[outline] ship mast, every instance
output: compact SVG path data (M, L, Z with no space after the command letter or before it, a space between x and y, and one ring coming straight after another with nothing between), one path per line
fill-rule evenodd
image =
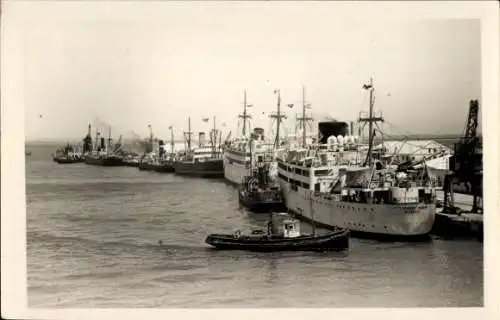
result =
M304 148L306 148L306 122L309 121L313 121L313 117L306 117L306 108L310 108L310 104L306 103L305 96L305 86L302 86L302 117L297 118L297 120L301 123L302 131L303 129L302 136L302 143Z
M109 126L108 133L108 143L107 150L106 150L109 154L109 150L111 149L111 126Z
M278 95L277 100L277 110L276 114L271 114L269 118L276 119L276 135L274 145L275 148L278 148L280 143L280 139L279 135L280 131L280 124L282 120L282 119L286 119L286 115L281 114L281 98L280 91L281 90L277 89L273 92Z
M364 164L370 166L372 163L372 156L373 142L374 134L373 123L379 122L383 122L385 120L381 116L375 117L373 112L374 102L374 93L373 80L371 77L369 84L362 85L364 90L369 90L370 99L369 100L369 118L364 118L360 116L359 122L368 122L369 126L369 144L368 148L367 157Z
M244 138L246 135L246 127L247 119L251 119L251 114L250 116L247 112L247 108L249 107L253 107L251 106L253 105L247 104L247 99L246 90L244 90L244 109L243 114L239 115L238 117L243 119L243 123L242 134ZM250 122L249 125L250 127Z
M147 147L147 149L146 147L148 153L151 152L153 152L154 147L153 144L153 133L151 124L148 124L148 127L150 131L150 136L149 143Z
M174 141L173 126L171 126L169 127L171 136L170 138L171 146L171 153L173 156L174 150L174 143L175 145Z
M96 132L95 145L95 149L96 151L100 151L100 144L99 137L100 137L98 128L97 127L96 125Z
M191 119L192 118L188 117L188 132L184 132L185 138L187 141L187 151L190 151L191 149L191 136L193 133L191 131Z
M216 122L216 118L214 115L213 120L213 125L211 141L212 141L212 151L213 155L211 156L215 157L216 153L217 135Z

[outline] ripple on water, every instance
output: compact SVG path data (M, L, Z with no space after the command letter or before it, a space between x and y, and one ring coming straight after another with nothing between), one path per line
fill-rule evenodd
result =
M427 243L380 243L375 241L352 239L349 253L329 254L292 252L272 254L211 250L203 243L207 233L226 232L253 227L264 227L267 216L249 214L239 206L236 190L224 182L200 179L187 179L174 175L143 172L133 168L105 168L82 165L59 166L49 161L34 161L27 165L27 214L28 294L30 307L293 307L483 306L482 244L474 241L434 241ZM305 233L310 228L303 224Z

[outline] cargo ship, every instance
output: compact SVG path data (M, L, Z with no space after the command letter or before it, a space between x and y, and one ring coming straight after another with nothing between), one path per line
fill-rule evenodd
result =
M252 175L251 164L251 153L253 153L253 158L262 163L270 164L270 176L274 178L276 175L276 170L274 164L277 152L282 149L284 142L280 140L280 125L285 116L281 111L281 97L279 89L274 91L277 96L277 112L269 117L276 121L276 135L273 141L266 140L263 128L254 128L253 132L249 132L250 122L251 116L248 112L248 108L253 106L247 103L247 94L244 90L244 106L243 113L237 116L243 120L241 136L234 138L226 143L224 150L224 178L229 182L238 185L242 183L246 177Z
M179 175L186 176L192 176L208 178L223 178L224 174L223 159L222 146L220 142L221 138L221 133L215 127L215 117L214 120L214 127L211 133L211 146L204 145L204 133L200 131L199 140L199 146L195 148L192 148L191 143L191 138L192 134L191 129L191 120L189 117L188 122L188 132L185 132L185 136L187 145L184 156L178 159L173 162L174 172Z
M174 159L172 154L168 154L165 148L165 144L163 140L159 140L159 149L157 155L155 151L147 154L142 157L138 165L139 170L147 171L164 172L174 172Z
M320 137L318 143L282 153L278 159L278 180L281 187L287 208L299 217L325 227L336 227L347 228L355 235L371 237L417 239L426 238L433 225L435 217L435 180L425 167L419 171L400 171L374 158L372 153L374 132L373 123L382 120L381 116L375 116L373 112L373 82L362 87L370 92L370 112L368 117L359 119L360 122L367 122L369 126L368 146L361 144L359 136L355 136L353 130L349 135L347 122L330 121L317 123Z
M55 154L53 156L53 161L59 164L65 164L80 163L84 161L83 155L79 152L76 151L76 148L68 143L67 145L61 148L57 149Z
M111 135L111 127L109 131L108 143L106 143L106 139L100 136L100 134L96 129L96 135L95 144L92 151L86 153L85 158L85 163L90 165L105 166L121 166L125 165L123 161L123 156L117 153L121 146L121 144L119 141L115 146L112 142Z
M254 155L254 159L261 159L262 162L271 163L274 159L274 144L265 140L264 131L262 128L254 128L253 132L249 131L251 115L248 112L248 108L253 106L247 103L247 95L245 89L244 94L244 103L243 113L238 116L243 121L241 136L238 136L228 141L225 146L223 159L224 163L224 178L229 182L238 185L242 183L246 177L252 175L251 164L251 151Z

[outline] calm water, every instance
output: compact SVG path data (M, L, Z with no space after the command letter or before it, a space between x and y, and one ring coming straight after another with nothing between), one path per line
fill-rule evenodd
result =
M29 307L231 307L384 307L483 306L483 244L473 240L452 241L437 240L427 243L380 243L375 241L352 239L349 254L293 253L260 254L209 250L203 241L206 235L213 232L230 232L255 226L263 226L266 217L250 214L239 208L236 190L222 181L184 178L169 174L143 172L129 167L105 168L81 164L61 165L51 162L50 154L55 146L27 146L32 155L27 161L28 291Z

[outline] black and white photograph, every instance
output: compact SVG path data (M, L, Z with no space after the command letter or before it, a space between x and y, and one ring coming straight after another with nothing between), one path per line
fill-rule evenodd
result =
M61 312L80 309L174 309L309 308L453 308L482 309L498 306L492 290L500 277L487 278L486 272L497 274L498 240L498 186L498 87L492 86L490 69L498 70L498 61L490 65L485 60L485 49L498 57L498 9L494 2L471 3L464 1L441 3L444 9L455 4L466 16L429 10L433 2L414 4L374 2L228 1L110 1L26 1L2 4L2 281L12 281L3 264L20 258L16 268L25 280L16 289L25 297L14 303L20 308ZM490 42L486 27L496 24L496 42ZM33 313L28 318L51 318L47 315ZM480 13L497 11L484 21ZM23 238L10 247L12 235ZM7 217L21 221L9 227ZM10 293L2 284L2 300ZM20 210L7 209L15 202Z

